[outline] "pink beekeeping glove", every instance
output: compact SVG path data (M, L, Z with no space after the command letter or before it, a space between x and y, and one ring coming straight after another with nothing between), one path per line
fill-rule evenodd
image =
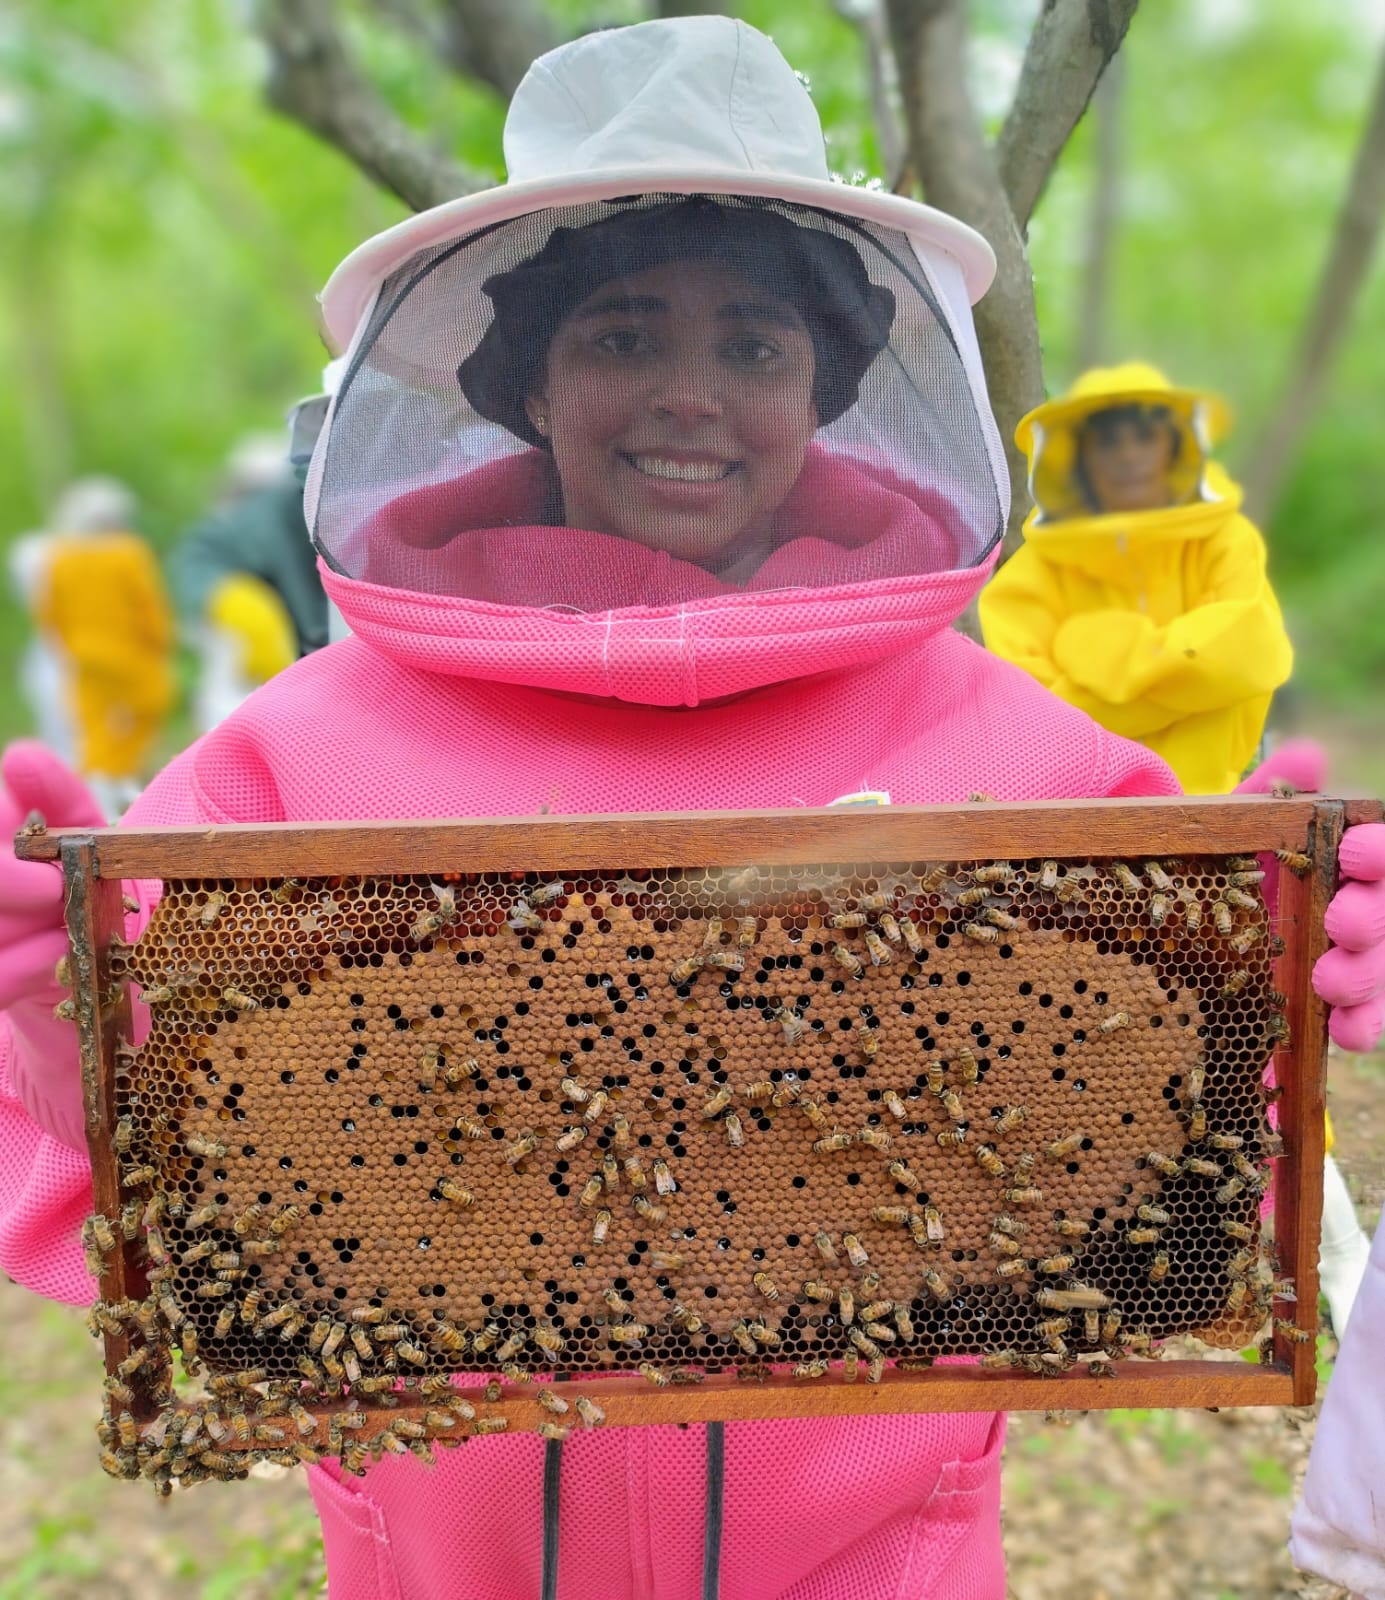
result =
M1329 1018L1329 1035L1340 1048L1357 1053L1371 1050L1385 1031L1385 823L1369 823L1347 829L1342 838L1338 864L1342 885L1327 907L1324 926L1333 944L1315 963L1312 978L1314 989L1333 1009Z
M55 978L55 967L68 948L63 909L63 876L57 864L19 861L14 853L12 838L30 812L39 811L49 826L101 826L104 818L86 786L52 751L36 740L12 743L0 759L0 983L0 1007L6 1010L12 1038L10 1073L14 1092L31 1118L58 1141L78 1151L86 1150L78 1041L75 1023L54 1016L54 1008L69 993Z
M1287 782L1300 792L1320 792L1324 786L1327 764L1325 750L1315 742L1304 738L1286 741L1274 749L1261 764L1238 784L1233 792L1239 794L1268 794L1275 782Z

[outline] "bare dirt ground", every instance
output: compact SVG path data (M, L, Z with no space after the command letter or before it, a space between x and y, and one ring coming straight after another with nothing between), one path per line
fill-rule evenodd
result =
M1312 1440L1317 1408L1298 1411L1120 1412L1086 1414L1061 1427L1030 1414L1012 1418L1004 1475L1004 1514L1010 1597L1027 1600L1343 1600L1345 1591L1295 1571L1285 1549L1290 1513ZM92 1427L98 1408L99 1360L80 1315L41 1301L0 1278L0 1327L5 1333L0 1378L0 1600L302 1600L325 1592L316 1523L302 1474L271 1468L258 1480L230 1486L208 1485L161 1505L144 1487L114 1482L101 1474ZM1330 1099L1338 1136L1337 1154L1367 1230L1374 1230L1385 1198L1385 1052L1370 1058L1336 1058L1330 1070ZM1379 793L1385 776L1374 755L1364 763L1341 763ZM1329 1381L1335 1344L1325 1327L1319 1348L1319 1372Z

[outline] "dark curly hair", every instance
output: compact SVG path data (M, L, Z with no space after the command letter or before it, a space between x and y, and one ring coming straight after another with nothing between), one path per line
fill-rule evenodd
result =
M714 261L794 306L811 337L815 354L813 398L820 427L832 422L855 403L861 379L888 339L896 310L893 292L871 282L858 252L849 242L820 229L801 225L775 210L694 197L616 214L579 228L558 227L538 253L481 284L495 308L493 320L471 355L458 367L458 383L475 410L533 446L548 449L548 441L532 426L524 400L541 387L550 343L562 321L604 283L677 261Z

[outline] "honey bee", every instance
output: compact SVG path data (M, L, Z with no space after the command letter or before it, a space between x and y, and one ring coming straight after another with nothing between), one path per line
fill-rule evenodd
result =
M502 1155L507 1165L514 1167L537 1148L538 1140L532 1133L525 1133L504 1148Z
M873 1208L871 1214L872 1220L886 1224L908 1225L911 1213L907 1207L899 1206L878 1206Z
M522 899L516 901L507 920L507 926L517 934L530 935L540 932L545 927L544 919Z
M184 1143L188 1153L194 1156L209 1158L220 1158L228 1155L228 1147L215 1141L205 1140L197 1136L188 1136Z
M492 1321L487 1323L481 1331L473 1337L473 1349L479 1354L483 1354L494 1346L502 1336L502 1329L498 1323Z
M923 1284L935 1300L941 1303L951 1298L954 1291L950 1281L933 1266L925 1266L922 1274Z
M607 1239L612 1218L610 1210L603 1208L597 1212L593 1221L592 1236L592 1244L598 1246L604 1245Z
M780 1006L772 1014L772 1018L780 1023L785 1041L788 1045L793 1045L802 1037L805 1025L797 1011L785 1006Z
M983 1144L974 1147L973 1153L978 1164L987 1175L995 1179L1003 1178L1006 1174L1005 1164L996 1152L993 1146Z
M831 1236L824 1231L820 1230L814 1236L814 1245L820 1256L824 1261L835 1264L840 1260Z
M1267 1037L1270 1042L1289 1048L1292 1043L1292 1036L1290 1027L1286 1017L1280 1012L1275 1012L1271 1014L1267 1031Z
M84 1231L89 1227L91 1240L103 1255L111 1253L116 1248L116 1236L108 1218L103 1213L95 1213L84 1227ZM102 1269L99 1263L93 1274L99 1276Z
M945 1088L940 1097L943 1107L955 1124L966 1121L966 1115L963 1103L958 1093L950 1088Z
M818 1358L801 1362L793 1369L793 1378L800 1380L811 1380L823 1377L829 1370L830 1362L826 1359Z
M1231 1178L1218 1187L1214 1192L1215 1196L1219 1203L1226 1204L1237 1197L1246 1190L1245 1180L1238 1176Z
M577 1396L574 1400L573 1404L585 1428L590 1429L600 1426L605 1421L605 1411L587 1396Z
M996 928L974 922L964 924L962 931L966 938L975 942L985 944L995 944L999 938L999 934Z
M627 1181L636 1192L646 1190L648 1181L639 1157L633 1154L626 1157L623 1163L623 1168ZM728 1124L735 1113L729 1113Z
M1173 889L1173 883L1165 871L1162 863L1156 860L1144 862L1145 875L1150 885L1156 890L1167 891Z
M801 1091L796 1075L789 1073L783 1077L771 1096L771 1103L776 1109L780 1109L796 1101Z
M1036 1304L1042 1308L1060 1311L1084 1310L1088 1309L1105 1310L1110 1306L1109 1297L1102 1291L1079 1284L1072 1284L1063 1288L1042 1288L1035 1291L1034 1298Z
M1238 1151L1243 1147L1245 1141L1241 1135L1221 1132L1209 1134L1206 1140L1208 1147L1212 1149L1231 1152Z
M950 1129L940 1131L936 1135L936 1142L942 1148L959 1147L967 1141L967 1131L965 1127L957 1126Z
M700 951L679 960L669 971L669 980L672 985L681 986L690 982L705 964L705 954Z
M753 1356L758 1354L758 1346L744 1321L738 1321L733 1326L730 1331L737 1344L745 1354Z
M562 1333L553 1324L541 1323L532 1331L531 1338L536 1347L550 1357L561 1353L565 1343Z
M703 1330L705 1324L703 1319L680 1302L675 1300L670 1308L669 1315L671 1321L688 1333L694 1335Z
M581 1125L575 1125L567 1128L562 1135L555 1139L555 1148L559 1151L565 1153L573 1149L584 1140L587 1135L588 1129Z
M761 1321L751 1321L746 1326L752 1337L759 1346L774 1347L782 1343L781 1335Z
M875 1030L865 1023L861 1023L855 1030L858 1051L864 1059L868 1061L874 1059L878 1050L878 1041Z
M1159 1251L1155 1256L1149 1267L1147 1276L1151 1283L1161 1282L1167 1276L1170 1264L1167 1252Z
M826 1304L834 1298L834 1292L831 1286L822 1280L805 1280L802 1285L801 1291L804 1297L816 1303Z
M925 1205L923 1209L923 1221L925 1234L928 1242L934 1244L941 1244L945 1238L943 1222L938 1208L932 1205Z
M1043 861L1039 877L1039 886L1042 891L1050 892L1054 890L1058 882L1058 865L1055 859L1047 859Z
M810 1099L803 1099L799 1103L805 1114L816 1129L824 1133L829 1132L831 1126L826 1116L816 1102Z
M508 1427L508 1418L502 1415L496 1415L479 1418L474 1422L474 1430L477 1435L488 1435L505 1431Z
M1141 1220L1160 1227L1167 1225L1170 1219L1169 1212L1155 1205L1148 1203L1144 1203L1137 1207L1136 1214Z
M901 1122L907 1119L907 1111L904 1103L896 1091L889 1089L882 1094L882 1102L891 1115Z
M1019 1242L1003 1234L992 1232L989 1236L989 1242L996 1253L1006 1258L1011 1258L1019 1256L1023 1253Z
M1136 895L1140 893L1142 887L1137 876L1127 864L1115 860L1111 865L1111 875L1119 885L1124 893L1128 895Z
M899 928L905 943L912 954L917 957L923 953L924 947L924 941L916 925L911 918L905 916L899 924Z
M839 1130L813 1141L812 1147L815 1152L833 1152L848 1149L853 1142L851 1134Z
M878 1127L866 1126L858 1130L855 1137L857 1143L871 1147L883 1153L888 1153L891 1148L892 1142L890 1134L885 1130Z
M983 887L963 889L956 896L957 904L968 909L975 908L985 904L990 899L990 891Z
M1008 1188L1003 1193L1004 1200L1009 1204L1024 1206L1042 1204L1043 1197L1041 1188L1030 1185Z
M877 1321L890 1314L894 1308L894 1302L890 1300L875 1300L869 1302L861 1307L859 1314L863 1324L868 1322Z
M1126 1237L1129 1243L1136 1245L1156 1244L1161 1236L1161 1230L1156 1227L1133 1227L1128 1230Z
M609 1097L605 1090L599 1088L590 1095L583 1114L584 1121L589 1124L595 1123L603 1116L609 1104Z
M600 1197L603 1187L603 1178L601 1173L597 1172L587 1179L579 1196L579 1205L585 1209L590 1209Z
M1055 897L1060 904L1078 904L1085 905L1086 899L1081 882L1073 877L1066 877L1059 882L1055 890Z
M1046 1145L1043 1153L1048 1160L1054 1163L1064 1163L1079 1153L1086 1137L1083 1133L1078 1132Z
M1212 910L1213 920L1217 933L1223 938L1230 938L1233 930L1233 918L1231 906L1222 898L1213 903Z
M839 966L849 975L853 977L860 977L864 971L864 965L859 958L846 946L839 943L832 946L831 954Z
M944 1088L944 1076L945 1064L941 1059L933 1058L927 1065L927 1081L930 1092L940 1096Z
M1245 969L1238 969L1220 989L1221 998L1231 998L1245 989L1250 977L1249 971Z
M122 1175L124 1181L127 1186L134 1187L152 1183L159 1177L158 1169L151 1164L144 1163L125 1169Z
M530 891L528 896L530 904L535 907L546 907L556 902L566 892L563 880L554 880L546 884L535 887Z
M981 1368L987 1370L998 1370L1015 1368L1019 1363L1019 1358L1017 1354L1007 1351L998 1351L981 1354L979 1364Z
M894 914L887 910L881 913L878 920L878 925L882 934L890 942L897 945L902 942L902 935L899 923Z
M887 1324L876 1321L866 1322L863 1314L862 1321L862 1332L875 1343L893 1343L897 1336L895 1330Z
M774 1090L774 1083L769 1080L758 1080L743 1088L741 1092L744 1098L753 1104L764 1104L769 1102L772 1098Z
M743 953L738 950L713 950L706 953L703 959L703 967L739 974L745 970L745 958Z
M863 1268L869 1264L869 1255L858 1237L852 1233L844 1233L842 1242L852 1266L859 1270Z
M300 1222L301 1210L297 1205L290 1204L282 1207L268 1224L268 1231L271 1236L282 1237L294 1228Z
M1248 955L1262 939L1264 931L1260 926L1252 925L1235 934L1228 942L1229 946L1235 953L1243 956Z
M1195 1104L1189 1109L1188 1128L1188 1138L1190 1142L1199 1143L1205 1138L1207 1130L1207 1119L1205 1110L1199 1105Z
M681 1270L687 1266L686 1257L678 1252L651 1251L649 1261L651 1268L657 1273L664 1273Z
M1232 907L1249 911L1258 910L1259 903L1255 897L1236 887L1227 887L1223 892L1223 899Z
M924 1186L921 1180L904 1161L897 1160L890 1163L887 1169L889 1175L897 1182L914 1191L921 1191Z
M1036 1263L1036 1269L1039 1273L1047 1275L1058 1275L1068 1271L1076 1264L1076 1257L1067 1253L1039 1259Z
M601 1178L607 1192L613 1194L619 1189L620 1168L613 1154L608 1153L602 1157L601 1170Z
M1150 1150L1145 1153L1144 1160L1146 1166L1169 1178L1176 1177L1181 1170L1179 1162L1173 1158L1154 1150Z
M854 1322L856 1313L854 1293L850 1286L844 1285L839 1288L837 1295L838 1314L843 1325L850 1327Z
M1019 921L1016 917L997 908L990 907L983 914L983 920L992 927L1005 931L1014 931L1020 927Z
M740 1117L735 1111L729 1111L726 1116L724 1123L728 1146L738 1149L744 1145L744 1131Z
M1108 1017L1098 1024L1096 1031L1100 1034L1106 1035L1130 1026L1132 1022L1130 1014L1124 1011L1119 1011Z
M444 1199L463 1207L469 1207L475 1203L475 1195L463 1186L448 1178L442 1178L438 1184L438 1190Z
M1300 1328L1285 1319L1276 1317L1272 1323L1273 1329L1294 1343L1307 1343L1313 1338L1313 1334L1307 1330Z
M219 1003L222 1007L247 1012L254 1012L260 1009L260 1002L237 987L227 986L220 991Z
M833 914L828 920L828 926L835 929L842 930L856 929L865 927L868 921L866 913L860 910Z
M663 1222L667 1216L667 1209L649 1200L646 1195L637 1192L632 1199L632 1205L636 1213L655 1224Z
M653 1168L656 1190L660 1196L666 1196L677 1191L678 1185L665 1159L659 1157L653 1161Z
M1311 869L1312 863L1310 855L1286 849L1275 850L1275 855L1279 861L1298 877L1304 877Z

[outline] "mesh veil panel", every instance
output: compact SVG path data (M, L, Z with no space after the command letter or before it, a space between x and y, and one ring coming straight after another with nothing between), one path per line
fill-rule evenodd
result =
M983 560L1001 534L1001 501L972 376L914 246L905 235L807 208L749 199L649 196L544 210L423 251L384 282L337 399L322 466L313 537L330 565L347 576L416 592L581 611L683 603L739 591L821 587L970 567Z

